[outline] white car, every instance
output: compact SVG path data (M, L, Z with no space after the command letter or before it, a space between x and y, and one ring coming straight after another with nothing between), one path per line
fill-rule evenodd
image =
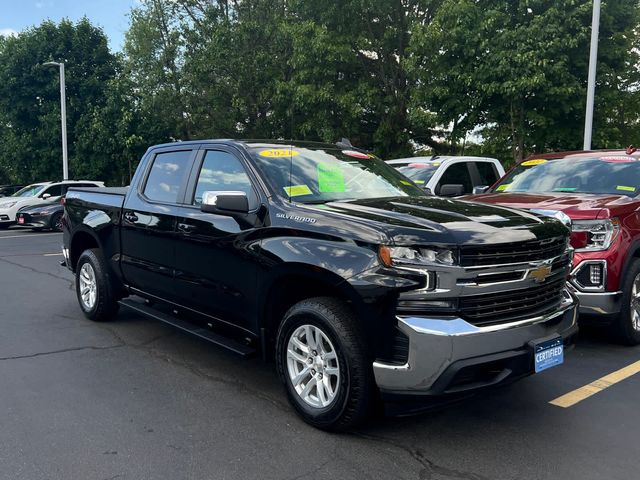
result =
M42 203L51 202L58 200L66 193L69 187L104 187L104 182L78 180L77 181L46 182L33 184L25 187L9 197L4 197L0 198L0 229L7 228L16 222L16 215L19 210L23 208L38 205Z
M505 171L499 160L487 157L461 156L435 156L431 157L418 157L390 160L385 163L395 168L424 190L435 195L452 197L475 193L474 189L491 186L504 175Z

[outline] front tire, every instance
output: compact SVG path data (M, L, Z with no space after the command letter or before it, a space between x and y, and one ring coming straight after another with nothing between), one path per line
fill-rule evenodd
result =
M279 375L285 386L289 401L300 416L308 423L315 427L327 430L340 431L351 428L367 418L375 391L371 365L367 351L364 334L356 318L346 304L334 298L321 297L300 301L286 313L277 334L276 361Z
M108 272L108 268L102 254L99 249L91 249L83 251L79 259L76 268L76 292L79 304L84 314L88 319L99 322L112 320L118 310L118 305L112 282Z
M56 232L62 232L63 228L62 220L63 216L63 212L59 212L55 214L51 217L50 223L50 227L51 231Z
M622 308L616 323L618 337L622 343L629 345L636 345L640 344L640 259L635 259L631 264L627 272L623 281L623 287Z

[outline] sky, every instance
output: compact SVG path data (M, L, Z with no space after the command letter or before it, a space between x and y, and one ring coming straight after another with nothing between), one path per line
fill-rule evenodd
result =
M40 24L44 20L50 19L57 22L66 17L75 21L85 16L95 25L102 27L109 39L111 49L115 51L121 50L129 21L128 14L131 8L136 4L136 0L0 0L0 35L9 35L31 26Z

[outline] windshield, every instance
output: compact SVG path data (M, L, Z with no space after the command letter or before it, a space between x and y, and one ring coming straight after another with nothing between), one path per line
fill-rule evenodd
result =
M322 203L334 201L404 196L424 196L423 192L398 172L376 157L355 151L332 149L319 149L261 144L251 144L256 162L272 186L280 196L304 203Z
M525 161L516 167L504 177L492 191L498 192L526 192L537 193L560 192L604 194L621 194L631 196L635 196L640 189L640 163L634 157L616 157L588 158L587 157L553 160L545 160L541 159Z
M12 195L12 197L32 197L38 195L39 193L46 185L30 185L21 189Z
M426 184L434 174L440 165L438 161L437 162L429 163L412 164L398 168L397 170L409 178L415 183L419 185Z

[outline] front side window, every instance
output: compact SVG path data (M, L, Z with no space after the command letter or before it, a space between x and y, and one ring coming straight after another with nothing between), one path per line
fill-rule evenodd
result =
M144 190L144 195L150 200L168 203L177 203L179 191L189 167L189 160L192 152L189 150L157 154L153 162Z
M47 189L43 191L41 196L45 195L46 194L50 195L50 197L60 197L63 193L63 185L61 184L57 184L59 185L54 185L47 188Z
M472 181L469 172L468 167L466 163L456 163L449 166L443 174L439 182L437 194L439 193L439 188L443 185L451 184L458 185L463 185L464 190L464 194L468 194L472 192Z
M206 152L197 182L192 204L197 205L201 205L204 192L209 191L239 191L243 192L247 195L250 210L254 209L257 205L257 197L253 188L250 180L240 160L228 152L211 150Z

